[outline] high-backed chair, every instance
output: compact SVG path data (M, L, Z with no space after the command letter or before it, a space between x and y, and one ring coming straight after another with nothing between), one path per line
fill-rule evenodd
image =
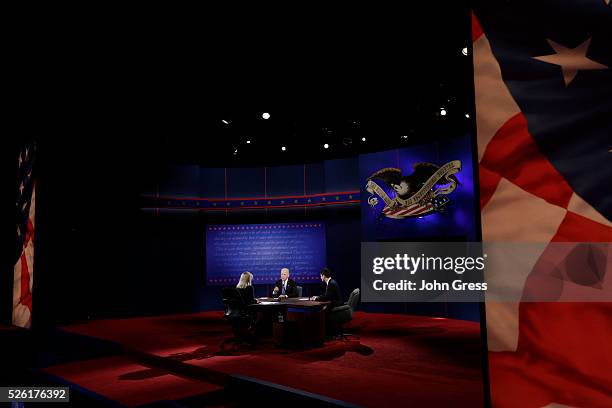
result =
M301 286L296 286L298 294L298 298L299 296L301 299L303 292L303 287Z
M360 289L356 288L350 293L348 300L344 305L338 306L332 309L328 317L336 326L337 332L333 337L335 339L339 339L345 341L349 341L349 337L359 338L359 336L352 334L343 332L343 325L351 321L353 317L353 313L358 305L360 298Z
M232 349L240 349L244 344L253 344L253 337L252 333L253 325L253 319L248 309L248 305L243 300L241 295L237 289L232 287L224 287L222 291L223 302L225 307L224 316L225 320L231 325L234 337L224 340L220 347L224 349L227 344L232 344Z

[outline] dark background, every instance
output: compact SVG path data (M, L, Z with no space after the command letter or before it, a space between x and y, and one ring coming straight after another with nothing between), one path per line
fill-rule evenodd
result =
M37 225L34 296L34 324L42 326L103 317L185 312L220 306L219 291L203 286L203 224L213 221L206 216L153 217L140 209L139 198L171 166L194 165L229 167L308 163L429 141L472 128L472 119L465 120L464 113L473 111L472 62L460 53L470 42L470 21L467 6L448 1L429 6L387 7L380 11L318 8L283 15L272 9L266 17L239 18L232 10L208 10L200 20L175 27L141 17L148 26L132 30L133 24L96 25L85 19L81 30L64 32L61 28L23 48L36 57L36 63L16 61L12 68L23 73L20 90L6 115L18 130L15 139L36 138L38 145ZM350 265L346 254L358 254L359 247L348 237L359 236L359 208L331 208L298 216L328 219L328 261L332 270L356 272L339 277L345 295L358 284L358 266ZM277 222L297 220L298 215L288 211L269 215L235 214L222 222ZM10 179L3 183L7 210L14 200L14 186ZM388 311L413 312L408 305L386 305ZM446 314L446 305L432 305L430 313ZM288 155L278 155L278 147L288 142ZM271 121L259 120L263 110L272 113ZM244 146L245 137L255 138L254 148ZM448 107L448 116L439 117L440 106ZM230 118L232 127L223 127L222 118ZM323 152L321 143L329 142L333 148ZM3 263L8 275L12 267L9 260ZM368 144L356 143L365 134ZM354 141L347 146L343 142L347 136Z

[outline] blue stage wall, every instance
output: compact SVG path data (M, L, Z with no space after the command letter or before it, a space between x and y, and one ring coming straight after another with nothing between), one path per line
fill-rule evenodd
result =
M363 241L394 240L418 241L433 238L441 241L445 237L474 241L477 237L477 228L475 215L476 201L474 190L472 155L470 135L433 143L363 155L359 158L361 185L361 217ZM373 208L368 203L369 193L364 190L368 177L383 168L400 168L405 177L413 172L413 164L425 162L441 166L455 160L461 161L461 169L455 176L459 182L455 190L446 197L451 201L440 210L420 216L399 219L394 219L381 216L381 211L385 204L378 196L378 204ZM396 193L382 181L376 181L392 199Z
M335 275L346 299L351 290L360 286L360 247L363 231L361 219L366 208L357 204L322 207L259 209L232 211L202 211L186 209L143 209L138 243L134 249L134 256L143 261L139 265L156 272L130 277L140 282L142 292L134 293L129 301L134 315L221 309L222 305L219 288L206 283L205 229L207 225L222 224L251 224L319 221L325 223L327 265ZM143 195L156 196L211 198L259 198L361 190L363 195L363 166L360 174L360 159L356 157L303 165L245 168L207 168L195 165L171 166L161 169L157 177L158 182L151 184L143 191ZM443 239L446 234L451 240L472 239L476 232L474 213L468 210L474 202L471 161L466 152L471 148L468 137L445 143L449 154L436 150L440 161L456 159L459 151L464 166L460 178L463 187L462 198L456 197L453 209L461 209L460 215L455 211L451 217L463 216L465 229L455 223L451 229L437 228L435 232L428 233L426 228L413 229L412 239ZM376 312L420 314L479 321L479 308L477 304L442 303L436 304L407 303L403 304L375 303L362 303L359 309ZM319 293L320 285L301 282L306 296ZM267 295L272 289L271 284L256 284L255 289L257 295ZM399 152L401 158L404 154L407 165L417 156L409 156L409 150ZM431 147L420 147L413 151L430 152ZM383 152L380 157L384 160L390 152ZM368 159L374 168L377 164L372 159ZM428 154L424 161L432 157Z
M320 283L320 270L326 266L326 249L325 222L310 222L259 224L214 224L206 226L205 242L206 246L206 285L228 286L236 284L236 278L246 271L253 273L254 284L274 284L279 278L279 271L283 268L289 268L292 279L304 283Z

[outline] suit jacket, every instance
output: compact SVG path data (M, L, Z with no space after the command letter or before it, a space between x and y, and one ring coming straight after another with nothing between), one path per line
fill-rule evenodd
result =
M331 301L331 308L339 306L343 304L341 292L338 283L334 279L330 279L325 288L325 293L321 296L317 297L317 300L324 301Z
M285 294L289 297L297 297L299 296L296 282L289 278L287 280L286 292ZM281 295L282 293L282 281L280 278L275 284L274 286L279 288L279 292L275 294L273 293L272 292L272 297L277 297Z
M244 288L238 288L236 289L239 293L244 304L247 305L253 304L257 302L254 296L254 290L253 286L248 286Z

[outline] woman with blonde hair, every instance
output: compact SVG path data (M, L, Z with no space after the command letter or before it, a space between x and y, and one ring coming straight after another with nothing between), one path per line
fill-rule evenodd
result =
M236 288L241 289L246 289L244 288L249 287L252 285L253 275L249 272L247 271L242 273L240 277L239 282L236 286Z
M252 285L253 278L253 274L247 271L241 274L238 284L236 286L237 291L239 292L245 304L249 305L250 304L258 303L257 299L255 299L254 294L254 289Z

